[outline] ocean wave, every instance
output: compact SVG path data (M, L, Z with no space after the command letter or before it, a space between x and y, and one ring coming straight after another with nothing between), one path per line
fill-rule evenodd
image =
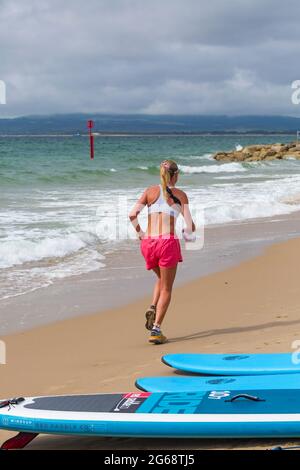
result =
M200 156L201 159L206 159L212 161L214 161L213 154L211 153L206 153Z
M71 169L68 173L64 172L56 173L57 172L47 173L32 172L27 174L22 172L11 174L0 173L0 186L4 185L7 186L18 185L25 186L31 186L37 184L42 184L49 185L54 183L59 184L66 184L66 185L78 182L95 182L103 180L108 176L112 176L112 174L118 171L114 168L101 169L95 168L88 169L83 168L75 170Z
M282 175L268 174L263 174L259 173L251 174L247 173L249 174L237 174L222 176L216 176L215 179L218 180L225 180L223 181L230 180L234 180L251 179L255 180L255 179L259 180L268 178L269 180L276 179L282 179Z
M158 175L159 173L159 165L154 165L150 166L144 165L139 165L137 166L128 168L128 171L133 172L146 172L150 175Z
M300 199L295 197L290 199L289 201L271 194L255 198L254 192L242 195L242 191L236 193L236 198L232 195L226 199L225 193L223 202L220 193L218 200L203 205L205 224L207 225L231 223L268 217L272 217L291 213L298 210L300 206Z
M181 156L177 159L180 160L207 160L212 161L213 159L213 154L211 153L206 153L198 155ZM176 161L176 158L175 159Z
M242 164L235 162L231 162L233 163L226 163L217 165L213 165L193 166L179 165L179 169L184 173L192 174L205 173L219 173L230 172L234 173L237 172L241 172L248 171L244 168Z
M225 184L216 184L212 185L208 188L195 190L189 193L189 198L191 202L191 208L195 200L202 204L202 209L205 213L205 221L207 225L229 223L257 218L270 217L293 212L300 209L300 195L299 191L300 175L296 175L274 180L270 179L266 181L237 182L232 182Z
M26 264L22 267L13 267L2 272L0 270L0 299L6 299L22 295L53 284L56 280L87 273L97 270L105 266L102 261L104 257L96 251L92 249L86 249L77 253L76 256L66 257L55 263L45 263L42 266L40 262L29 268Z
M205 209L205 221L207 225L229 223L254 219L282 215L296 211L300 204L300 198L297 202L296 199L293 204L291 202L291 210L287 209L288 202L270 201L266 201L262 204L261 202L253 202L249 201L246 203L237 203L217 204L211 207Z
M37 241L27 240L23 238L12 240L8 240L1 243L0 250L0 268L8 268L14 266L23 264L28 262L37 261L50 258L63 258L82 249L86 246L86 242L76 234L70 234L63 237L48 237Z

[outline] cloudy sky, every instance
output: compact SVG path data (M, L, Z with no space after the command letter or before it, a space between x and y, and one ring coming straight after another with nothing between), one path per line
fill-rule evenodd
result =
M33 114L76 112L141 113L156 114L277 114L300 115L300 107L291 103L291 82L300 78L299 58L300 52L300 0L166 0L0 0L0 79L7 84L7 105L0 105L0 117Z

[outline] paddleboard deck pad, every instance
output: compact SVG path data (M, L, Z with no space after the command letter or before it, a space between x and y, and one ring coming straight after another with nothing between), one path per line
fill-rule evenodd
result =
M299 353L260 354L229 354L225 355L221 354L170 354L162 357L162 362L171 367L182 371L210 375L267 375L300 373L300 366Z
M288 374L268 375L264 376L260 375L252 376L181 376L159 377L150 377L140 378L136 380L135 384L137 388L143 391L154 392L178 392L201 391L208 391L214 388L214 390L224 390L224 388L231 391L244 389L251 390L259 389L263 390L272 389L300 389L300 373L298 374Z
M18 447L18 441L23 445L38 434L43 433L72 435L130 437L219 438L229 437L233 438L250 437L300 437L300 390L217 390L213 389L209 391L178 392L168 393L138 393L54 396L7 400L0 402L0 428L17 431L21 434L3 444L3 448Z

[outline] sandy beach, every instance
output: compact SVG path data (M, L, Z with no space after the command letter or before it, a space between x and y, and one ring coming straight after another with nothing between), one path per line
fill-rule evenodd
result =
M299 314L300 292L299 283L300 239L297 238L267 247L263 254L223 271L206 276L175 288L172 303L164 324L164 331L170 340L166 345L154 346L147 344L147 333L144 327L144 311L150 301L148 297L122 307L91 315L69 319L4 337L7 349L7 365L1 365L1 397L18 396L135 391L134 383L137 377L156 375L172 375L173 371L161 363L161 356L166 353L185 352L222 353L289 352L293 341L300 338L300 319ZM286 440L184 440L93 438L54 436L40 436L29 445L28 449L201 449L209 448L224 449L270 448L274 445L285 444ZM1 442L14 434L0 431Z

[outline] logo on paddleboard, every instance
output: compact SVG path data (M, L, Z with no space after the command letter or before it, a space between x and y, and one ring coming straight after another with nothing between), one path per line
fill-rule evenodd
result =
M241 360L249 358L249 356L247 355L229 355L231 356L226 356L222 359L228 361Z
M3 426L8 426L9 424L9 418L4 417L3 416L2 421Z
M227 383L225 384L235 382L236 379L213 379L209 380L205 383L212 384L216 384Z
M231 392L229 391L211 391L208 396L208 399L219 400L223 398L229 397Z
M151 394L146 392L144 393L130 393L123 395L122 399L119 401L111 411L114 412L119 412L128 413L135 412L140 406Z

